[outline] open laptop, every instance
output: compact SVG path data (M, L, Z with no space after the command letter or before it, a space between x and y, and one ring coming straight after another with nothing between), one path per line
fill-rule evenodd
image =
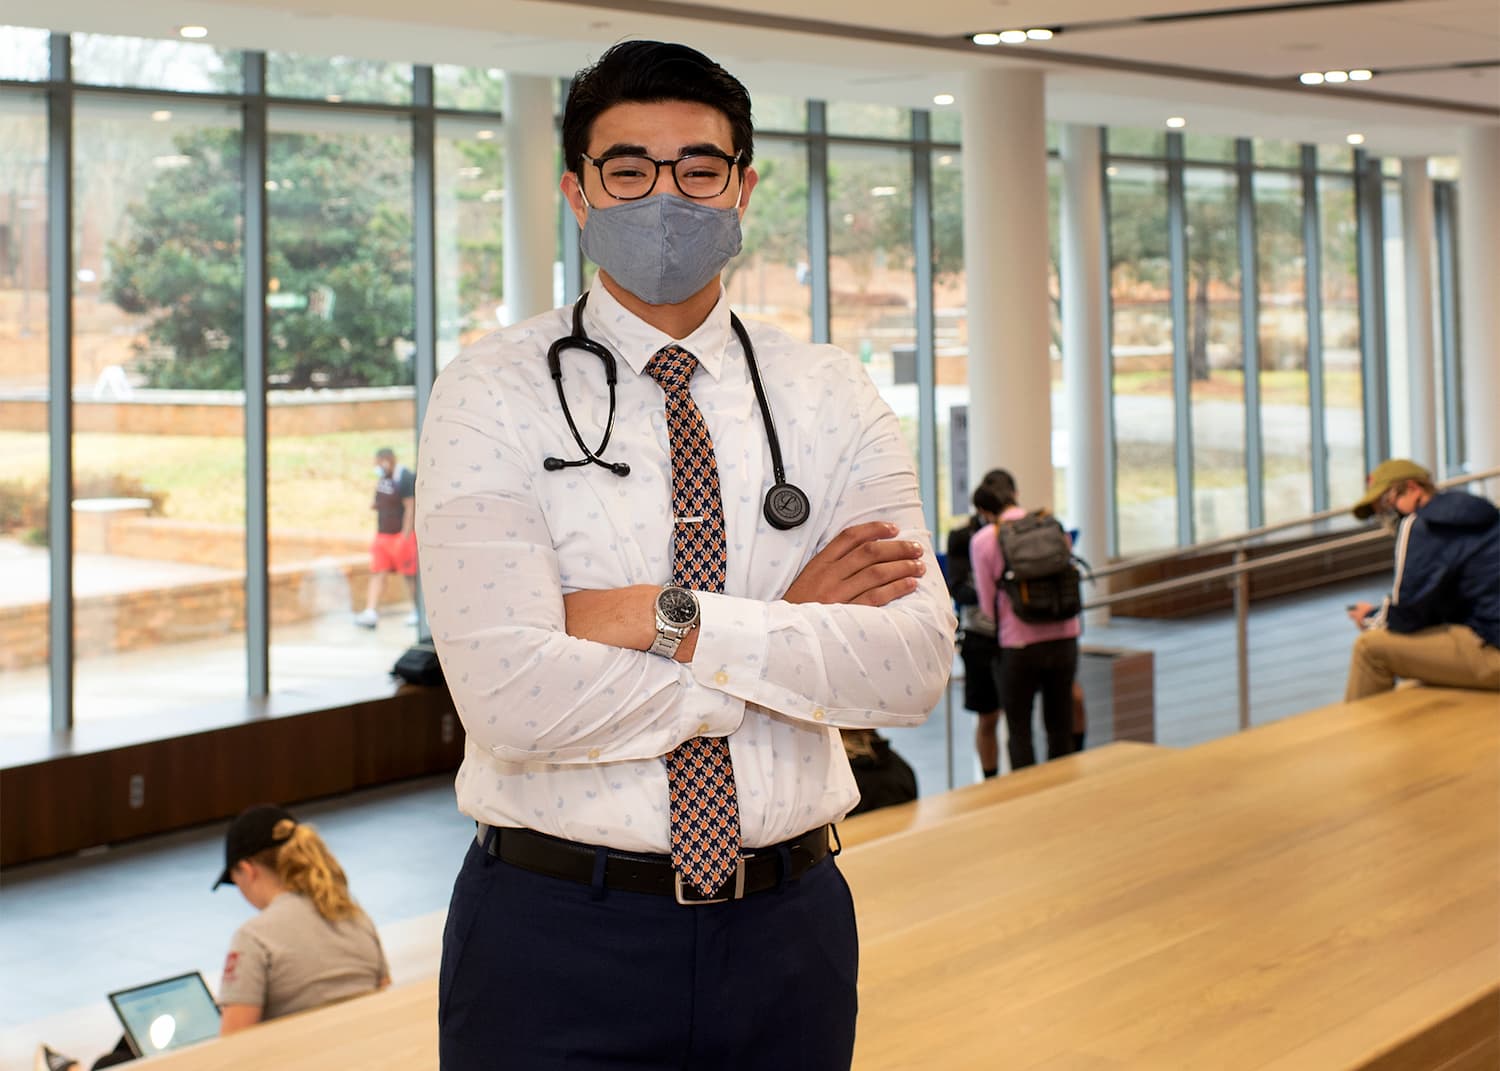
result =
M220 1029L220 1012L201 974L196 971L109 994L109 999L124 1028L126 1039L136 1056L145 1056L172 1050L217 1036Z

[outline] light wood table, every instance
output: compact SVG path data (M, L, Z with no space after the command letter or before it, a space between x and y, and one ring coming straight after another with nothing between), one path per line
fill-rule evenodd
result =
M1330 708L1186 751L1160 749L1064 768L1047 790L1006 799L853 846L840 859L859 906L863 950L856 1069L1110 1071L1117 1069L1336 1071L1342 1069L1496 1071L1500 1055L1500 698L1412 688L1351 707ZM151 1071L437 1071L436 979L428 979L150 1060Z
M152 1071L437 1071L437 979L429 978L330 1006L264 1023L240 1033L152 1058L139 1065Z
M838 824L840 842L847 848L896 833L905 833L935 825L953 817L1111 770L1151 759L1165 752L1153 745L1129 741L1118 741L1025 769L912 801L856 815Z
M914 834L878 839L846 852L840 863L855 893L863 939L858 1069L1234 1069L1500 1068L1500 696L1411 688L1355 705L1334 707L961 815Z

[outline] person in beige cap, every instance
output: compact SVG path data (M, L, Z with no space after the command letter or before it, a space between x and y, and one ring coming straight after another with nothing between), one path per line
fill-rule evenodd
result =
M1346 701L1388 691L1399 677L1442 686L1500 690L1500 511L1487 499L1461 491L1437 491L1427 469L1407 459L1387 459L1370 475L1365 493L1352 510L1362 520L1376 514L1395 522L1396 537L1393 590L1378 607L1364 601L1349 608L1349 617L1363 631L1354 644L1346 689Z

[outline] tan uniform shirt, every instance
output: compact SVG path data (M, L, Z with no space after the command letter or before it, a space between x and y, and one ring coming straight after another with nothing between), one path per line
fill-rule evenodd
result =
M284 892L235 932L227 955L218 996L220 1005L239 1004L260 1006L265 1020L375 991L389 970L374 924L362 913L334 924L322 919L311 900L295 892Z

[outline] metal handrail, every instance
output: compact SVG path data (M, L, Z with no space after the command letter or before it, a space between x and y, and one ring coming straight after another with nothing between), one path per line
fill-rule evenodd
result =
M1093 572L1090 580L1139 566L1182 559L1209 549L1224 548L1233 550L1233 564L1204 569L1185 576L1145 584L1089 601L1084 606L1085 611L1103 609L1124 601L1177 591L1219 579L1232 580L1236 633L1237 679L1239 726L1241 730L1249 728L1249 672L1248 639L1249 577L1254 570L1301 560L1390 538L1390 533L1383 528L1368 528L1351 535L1253 559L1247 553L1251 541L1269 533L1310 524L1347 512L1349 506L1277 524L1167 553L1138 557ZM1441 490L1500 477L1500 467L1439 481L1435 486Z
M1220 549L1238 550L1265 536L1349 515L1352 506L1342 506L1235 534L1182 547L1136 556L1092 570L1092 576L1097 579L1138 567L1176 560L1189 556ZM1500 478L1500 467L1449 478L1435 484L1440 491L1483 480Z
M1150 583L1110 594L1085 602L1084 611L1106 608L1118 603L1159 594L1165 594L1217 579L1231 579L1259 568L1296 561L1335 550L1367 544L1390 538L1390 533L1382 528L1363 529L1353 535L1260 558L1246 559L1241 563L1210 568L1181 577ZM1245 548L1237 548L1237 554L1243 554Z

